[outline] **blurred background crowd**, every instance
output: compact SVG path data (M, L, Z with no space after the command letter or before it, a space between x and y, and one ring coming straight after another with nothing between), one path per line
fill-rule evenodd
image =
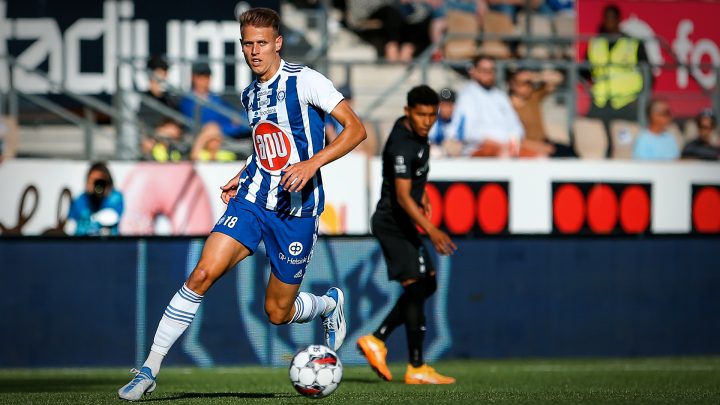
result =
M427 82L441 94L443 100L431 138L434 157L544 157L672 160L683 159L719 160L717 134L719 52L715 41L720 33L703 16L703 10L720 10L718 2L670 1L659 5L664 13L684 9L693 12L671 24L653 14L653 2L637 1L628 2L555 0L291 0L272 3L283 12L286 57L327 73L364 118L370 137L359 149L370 156L379 154L392 122L401 112L404 91L418 82ZM33 35L8 37L1 71L5 72L0 99L0 133L5 157L58 157L166 161L236 161L251 153L250 132L237 92L250 80L231 32L222 34L219 53L212 31L196 25L192 51L171 53L172 34L188 35L191 30L172 30L169 22L164 49L152 35L139 52L105 49L82 48L78 79L97 57L105 57L98 68L117 80L102 91L74 90L67 74L55 74L53 53L31 65L23 43ZM249 3L226 2L226 10L215 17L230 19ZM7 5L7 19L29 12L20 6ZM342 128L328 120L328 140L332 140ZM136 4L127 17L140 18L141 6ZM131 2L108 2L120 10ZM137 41L118 34L118 43ZM107 64L110 57L116 72Z
M536 161L541 171L549 158L582 161L718 161L720 157L717 122L720 105L720 32L712 17L720 12L720 2L700 0L634 1L590 0L318 0L248 1L214 0L211 7L199 9L194 3L182 0L169 9L166 2L103 1L80 0L82 7L70 9L40 1L0 2L0 144L2 161L27 158L127 162L243 162L252 152L251 130L238 94L253 80L241 53L237 15L251 6L268 6L281 11L284 59L305 64L329 76L364 121L369 137L353 152L371 160L379 156L394 121L402 114L408 89L425 82L438 92L441 100L437 120L429 135L433 159L467 158ZM101 167L99 187L87 172L86 202L66 211L73 230L104 229L106 233L117 234L118 218L103 217L105 225L91 225L90 217L102 209L93 198L112 196L112 177L106 165ZM135 232L158 218L159 208L146 208L148 218L136 220ZM329 116L326 122L327 142L331 142L343 128ZM116 198L117 213L123 213L122 200ZM332 221L343 223L339 212Z

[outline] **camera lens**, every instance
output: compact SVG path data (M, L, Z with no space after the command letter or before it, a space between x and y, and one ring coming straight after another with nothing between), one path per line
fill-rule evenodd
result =
M107 180L103 179L98 179L94 181L93 186L93 192L98 195L103 195L108 184Z

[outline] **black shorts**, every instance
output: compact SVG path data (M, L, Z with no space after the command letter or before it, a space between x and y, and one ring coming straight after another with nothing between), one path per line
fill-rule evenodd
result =
M410 279L418 279L435 272L434 266L428 250L423 243L417 230L413 227L398 227L392 217L376 213L372 218L372 233L379 241L387 264L388 278L392 280L402 281Z

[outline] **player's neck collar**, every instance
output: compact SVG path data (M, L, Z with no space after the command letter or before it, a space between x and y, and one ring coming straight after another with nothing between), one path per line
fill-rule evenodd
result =
M273 75L271 78L266 81L262 82L258 79L256 79L256 83L261 87L267 87L271 84L278 78L282 71L284 66L285 66L285 62L282 58L277 70Z

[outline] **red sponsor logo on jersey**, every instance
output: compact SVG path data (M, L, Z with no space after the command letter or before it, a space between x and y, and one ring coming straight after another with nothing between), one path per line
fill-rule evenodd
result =
M263 168L269 171L276 171L284 168L288 163L290 158L292 145L288 136L277 124L267 121L261 121L255 127L253 133L254 148L258 159Z

